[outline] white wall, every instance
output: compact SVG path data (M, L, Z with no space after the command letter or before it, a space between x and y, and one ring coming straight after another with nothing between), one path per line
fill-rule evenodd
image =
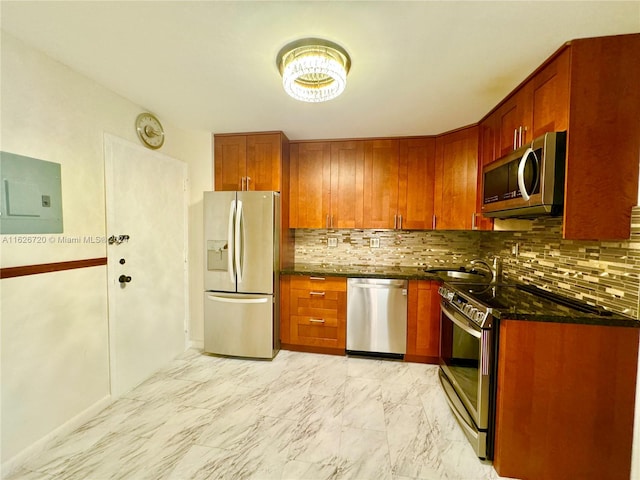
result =
M202 348L204 339L204 302L203 298L204 286L204 269L203 192L213 190L213 167L212 139L210 135L207 147L208 162L189 162L190 187L189 222L189 259L190 267L189 272L190 310L189 339L195 347ZM205 156L203 151L200 156Z
M63 429L75 417L103 405L109 400L108 343L106 266L5 279L0 282L1 320L1 372L2 462L4 467L35 448L56 429ZM64 235L47 235L47 244L8 243L9 234L0 236L0 266L5 267L106 257L106 245L93 243L70 244L58 243L60 237L105 236L105 211L103 133L107 132L138 143L134 128L135 117L146 108L134 104L2 32L2 45L0 150L62 164ZM208 132L185 131L170 124L169 119L161 118L167 137L161 151L188 164L191 187L190 226L191 274L191 337L201 339L201 279L202 190L211 189L211 138Z

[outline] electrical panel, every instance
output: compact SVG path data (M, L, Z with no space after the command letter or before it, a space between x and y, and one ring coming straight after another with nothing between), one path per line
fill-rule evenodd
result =
M60 164L6 152L0 152L0 234L11 234L62 233L63 228L61 178L61 168Z

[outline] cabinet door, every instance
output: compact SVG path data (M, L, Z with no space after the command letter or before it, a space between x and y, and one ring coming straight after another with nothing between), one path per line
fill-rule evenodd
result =
M479 124L478 163L477 193L476 210L476 214L474 220L473 229L478 230L493 230L493 219L482 216L483 194L483 182L482 167L489 164L496 159L497 115L494 113L485 119Z
M385 229L400 228L397 212L398 196L398 170L399 166L398 151L398 140L375 140L364 142L364 204L362 228L381 228Z
M568 129L563 232L564 239L586 240L629 239L631 232L631 208L638 203L638 173L640 150L640 66L637 55L640 50L640 34L575 40L571 44L571 74L570 125Z
M331 142L331 212L329 216L329 226L333 228L362 228L363 222L364 148L364 141L347 141L343 142Z
M530 90L532 97L532 115L531 126L532 133L527 140L532 140L547 132L564 131L568 129L570 51L567 49L541 71L532 78Z
M282 139L280 134L268 134L248 135L246 138L246 189L260 191L281 191L281 173Z
M629 479L632 459L634 407L638 352L638 330L619 327L501 319L499 337L494 466L499 475L512 478L601 480Z
M529 89L531 84L527 84L517 91L502 104L496 112L498 124L497 129L498 133L496 150L498 159L499 158L518 148L523 144L531 140L530 136L531 96Z
M331 144L327 142L292 144L290 148L290 228L327 228L327 219L330 214Z
M448 134L436 138L436 159L435 170L436 174L434 207L435 215L435 228L439 230L449 230L464 229L471 230L475 219L478 169L478 126L473 126Z
M433 221L435 159L435 138L429 138L403 139L399 141L398 215L401 216L401 228L408 230L427 230L432 228Z
M440 342L440 313L438 289L439 283L434 281L421 281L413 280L409 281L408 294L407 333L407 352L404 358L410 361L416 361L437 362L439 356Z
M230 191L243 190L242 180L246 175L246 164L247 144L245 135L235 135L233 136L214 136L214 183L216 191Z

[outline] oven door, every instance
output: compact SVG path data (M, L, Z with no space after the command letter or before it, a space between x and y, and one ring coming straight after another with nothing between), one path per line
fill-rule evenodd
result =
M477 429L486 431L489 427L490 393L492 363L492 329L482 329L473 322L467 319L445 301L441 301L441 345L440 364L443 372L457 395L459 401L453 401L454 404L462 403L467 412L459 412L462 416L471 417Z

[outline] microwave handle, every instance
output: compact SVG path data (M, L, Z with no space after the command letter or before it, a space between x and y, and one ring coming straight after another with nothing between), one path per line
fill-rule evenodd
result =
M526 186L524 180L524 173L526 165L526 161L529 154L534 153L532 147L528 147L522 156L518 168L518 172L517 176L518 184L523 200L527 201L530 199L530 195L526 190Z

